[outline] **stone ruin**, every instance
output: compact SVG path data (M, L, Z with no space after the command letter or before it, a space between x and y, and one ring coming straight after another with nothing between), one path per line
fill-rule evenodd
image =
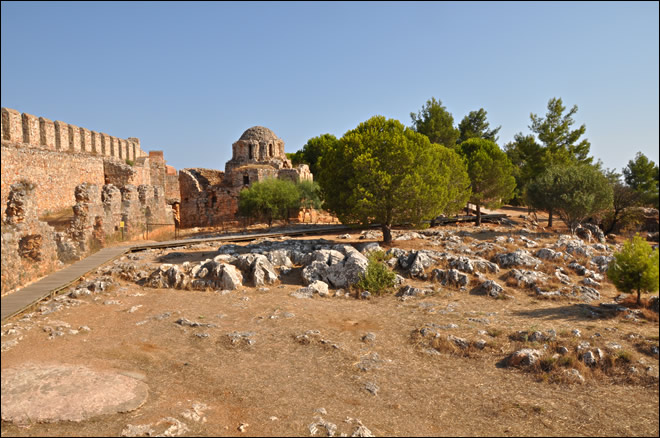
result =
M121 237L121 222L125 238L139 236L145 228L146 223L162 225L174 224L173 211L178 210L179 200L178 176L175 168L166 165L162 151L143 151L138 138L122 139L59 121L55 121L7 108L1 108L1 140L2 176L1 180L2 246L2 292L11 290L61 267L62 263L76 260L105 245L108 239ZM45 221L67 220L71 211L73 215L63 232L52 227Z
M74 216L66 230L60 233L45 222L39 220L34 196L36 188L33 183L22 181L11 186L2 227L2 253L1 257L2 271L2 294L25 284L30 280L47 274L58 269L65 263L77 260L104 246L108 238L121 232L120 226L123 221L125 237L129 237L141 234L147 221L151 223L173 223L172 210L165 202L165 195L162 187L127 185L119 188L111 184L100 187L94 184L84 183L75 188L76 203L73 208Z
M256 126L246 130L232 146L232 159L227 162L224 171L196 168L185 169L179 172L179 184L181 196L181 228L196 227L218 226L237 219L239 193L244 188L268 178L288 179L297 182L314 180L307 164L294 167L284 153L284 142L269 129L261 126Z

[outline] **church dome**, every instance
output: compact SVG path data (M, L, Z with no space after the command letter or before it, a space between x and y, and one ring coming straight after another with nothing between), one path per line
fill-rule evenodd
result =
M276 141L280 139L274 134L274 132L267 128L262 126L255 126L246 130L242 135L239 140L255 140L259 142L265 142Z

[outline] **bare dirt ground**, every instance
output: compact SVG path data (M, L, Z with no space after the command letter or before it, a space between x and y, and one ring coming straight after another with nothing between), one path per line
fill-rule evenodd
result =
M50 313L34 312L18 343L1 354L1 370L32 364L68 364L127 373L145 381L150 390L146 403L136 410L78 422L2 424L2 436L117 436L151 428L151 434L198 436L323 436L355 433L360 423L378 436L659 436L657 376L658 358L639 345L658 344L658 321L646 318L602 317L580 301L565 298L553 300L539 299L528 290L505 285L509 299L495 299L426 281L407 280L407 284L434 289L432 296L402 300L392 294L361 300L351 297L299 299L289 294L302 286L295 271L279 283L265 288L246 287L227 293L145 288L116 278L112 287L103 293L81 298L78 304ZM522 344L508 337L517 331L552 331L557 332L559 341L573 346L573 329L581 331L581 340L597 345L618 344L627 352L640 377L584 371L586 383L552 382L538 373L502 366L502 361ZM447 327L447 333L472 341L484 339L487 347L466 352L432 351L416 335L428 322ZM168 263L203 260L215 256L218 245L205 245L185 250L157 250L139 256L157 266L169 252ZM497 226L486 224L480 233L471 225L443 227L438 229L469 232L463 240L491 240L502 233ZM85 326L91 330L51 337L43 327L66 323L73 329ZM393 246L408 249L439 249L425 240L395 241ZM611 302L618 292L604 279L600 302ZM556 241L556 234L526 234L542 244ZM211 326L183 326L175 322L181 318ZM489 275L502 285L501 273ZM20 315L9 322L20 326ZM337 235L319 236L334 241ZM3 338L11 326L3 325Z

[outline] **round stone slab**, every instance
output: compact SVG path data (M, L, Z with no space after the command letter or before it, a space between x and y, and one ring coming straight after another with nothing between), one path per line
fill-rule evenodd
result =
M18 424L32 422L82 421L97 416L135 410L146 401L148 394L148 386L139 380L125 375L104 371L96 371L84 366L72 365L26 364L19 368L2 369L1 386L1 402L2 420Z

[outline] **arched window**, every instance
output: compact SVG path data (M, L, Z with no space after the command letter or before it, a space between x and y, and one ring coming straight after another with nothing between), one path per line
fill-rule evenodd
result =
M273 157L273 149L272 144L269 144L269 156L272 157Z
M249 145L249 159L253 159L253 145Z
M243 178L243 184L245 185L249 185L249 177L248 175L244 175Z

